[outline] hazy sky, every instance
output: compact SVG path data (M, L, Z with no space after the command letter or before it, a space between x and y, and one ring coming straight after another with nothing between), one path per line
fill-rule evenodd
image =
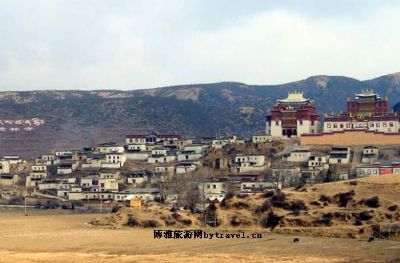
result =
M344 75L362 79L366 79L389 73L400 71L400 1L366 0L329 1L239 0L162 0L158 1L148 0L139 1L131 0L46 0L0 0L0 90L61 89L127 89L148 88L167 85L227 81L237 81L252 84L273 84L300 80L312 75Z

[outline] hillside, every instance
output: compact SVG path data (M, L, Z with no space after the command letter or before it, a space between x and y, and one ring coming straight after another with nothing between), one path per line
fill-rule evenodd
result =
M271 194L267 193L244 197L234 196L216 205L212 213L220 229L271 229L277 233L288 233L335 237L369 237L372 233L372 225L377 224L388 224L394 222L399 222L400 214L400 175L389 175L323 184L319 184L300 189L285 189L282 193ZM152 204L140 210L130 208L123 208L111 216L93 221L91 224L115 228L126 227L166 227L171 226L177 228L192 228L207 227L202 221L205 216L201 213L192 214L188 211L172 211L166 206L158 204Z
M248 85L241 83L226 82L220 83L184 85L143 90L123 91L114 90L102 91L44 91L0 92L0 119L24 119L39 118L44 120L45 124L32 131L14 132L0 132L0 154L18 154L24 157L32 157L55 149L70 148L80 148L84 145L91 145L99 142L112 141L121 141L127 133L143 132L155 130L161 132L174 132L189 136L207 136L219 133L227 133L247 136L256 133L263 132L265 115L277 99L286 97L288 92L296 90L304 92L306 96L314 100L320 113L340 111L344 109L347 98L364 89L373 89L390 100L390 107L399 101L400 93L400 74L396 73L365 81L339 76L315 76L300 81L279 85Z

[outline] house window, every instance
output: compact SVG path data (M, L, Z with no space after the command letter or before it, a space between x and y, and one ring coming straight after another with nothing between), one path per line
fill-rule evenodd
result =
M303 125L303 120L300 120L299 123L301 125Z
M343 130L344 126L341 122L340 127L341 128L342 128Z
M279 126L279 121L275 121L275 125L278 126Z
M389 127L393 127L393 123L391 121L389 124Z
M334 123L333 128L337 128L337 124L335 124Z
M380 127L380 123L376 123L376 127Z
M213 188L214 189L216 189L216 185L214 183Z
M207 188L208 189L210 189L210 185L208 183Z
M331 128L331 124L329 122L327 125L327 128Z

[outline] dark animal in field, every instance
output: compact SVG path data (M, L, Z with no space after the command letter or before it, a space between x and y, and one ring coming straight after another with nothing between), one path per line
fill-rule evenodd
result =
M300 240L299 238L294 238L293 241L293 243L297 243L301 241Z
M369 237L368 242L372 242L376 239L374 237Z

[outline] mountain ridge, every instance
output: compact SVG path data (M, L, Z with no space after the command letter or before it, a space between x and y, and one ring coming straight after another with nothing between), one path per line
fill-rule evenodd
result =
M338 112L345 109L347 99L364 89L372 89L384 97L389 97L390 108L400 101L400 73L394 73L363 81L343 76L317 75L293 82L274 85L250 85L239 82L226 82L180 85L137 90L48 90L0 92L0 119L21 118L25 119L36 118L45 120L45 125L30 132L0 132L0 154L17 154L30 157L57 149L79 148L101 142L110 141L122 142L127 133L143 133L151 131L180 133L185 136L210 136L221 133L249 136L255 133L263 133L265 115L278 99L286 98L288 92L296 91L303 92L307 98L313 99L321 116L326 112Z

